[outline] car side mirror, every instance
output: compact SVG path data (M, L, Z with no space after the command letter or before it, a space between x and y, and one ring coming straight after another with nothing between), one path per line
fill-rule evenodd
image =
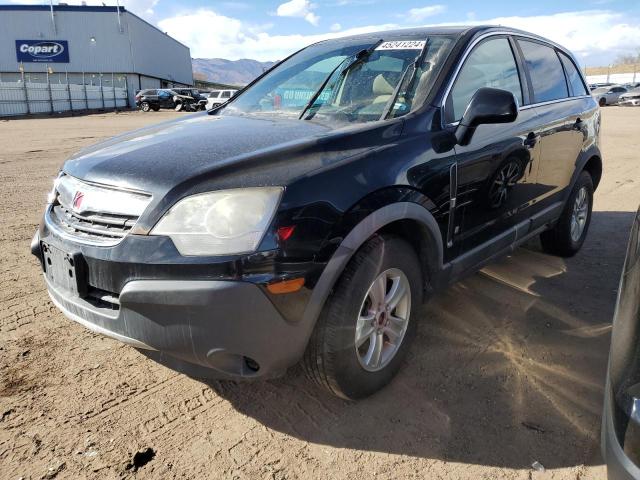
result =
M477 90L470 101L456 130L455 135L457 142L460 146L468 145L477 127L482 124L490 124L509 123L516 120L518 113L518 108L516 100L513 94L506 90L484 87Z

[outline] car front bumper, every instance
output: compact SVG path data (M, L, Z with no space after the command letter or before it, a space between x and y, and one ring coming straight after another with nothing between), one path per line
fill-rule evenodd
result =
M640 106L640 98L635 98L633 99L628 99L630 100L624 99L622 99L617 103L621 106Z
M52 282L45 273L44 277L51 300L67 317L96 332L138 348L147 356L174 369L197 377L220 378L266 378L280 375L302 357L313 324L301 317L310 291L306 288L291 294L271 295L264 285L284 274L275 274L269 259L251 264L259 273L249 273L249 264L238 259L221 258L217 264L206 258L180 257L169 238L129 235L116 246L100 247L75 243L61 236L45 221L32 240L31 251L44 265L43 244L81 256L86 264L86 287L76 292Z
M102 308L93 301L74 296L47 281L48 292L54 304L69 318L96 332L146 351L148 356L186 373L214 378L261 377L278 375L294 362L298 353L292 346L295 335L295 325L288 322L282 317L257 285L239 281L202 281L140 280L128 282L120 294L118 308Z

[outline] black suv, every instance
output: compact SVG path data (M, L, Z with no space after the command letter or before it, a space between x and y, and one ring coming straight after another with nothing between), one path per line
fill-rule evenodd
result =
M147 90L142 90L136 93L135 99L137 107L146 113L151 110L158 111L162 108L167 109L171 109L175 108L175 103L174 98L177 94L169 89L145 89Z
M569 257L579 251L589 228L594 190L600 181L602 166L599 147L600 113L570 52L536 35L501 27L436 28L384 32L324 41L301 50L262 75L222 107L124 135L79 152L66 161L53 190L31 250L41 259L51 299L68 317L93 330L132 345L159 362L192 375L229 378L264 378L279 374L301 360L311 378L341 397L355 399L371 394L387 383L401 366L420 320L417 309L431 294L539 234L546 252Z

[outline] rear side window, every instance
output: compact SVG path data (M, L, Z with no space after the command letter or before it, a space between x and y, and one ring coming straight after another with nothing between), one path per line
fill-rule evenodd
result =
M221 92L212 92L211 94L210 92L209 98L218 98L220 93Z
M229 91L223 91L222 94L221 98L230 98L231 96L231 92Z
M504 38L497 38L484 41L474 48L465 61L456 79L455 83L447 100L447 122L459 121L472 97L479 88L488 87L502 89L512 92L521 106L522 104L522 90L515 59L508 40Z
M568 97L568 92L567 85L562 66L558 57L554 49L539 43L522 40L517 40L522 50L525 62L529 71L534 92L534 99L535 103L550 101Z
M571 86L573 96L580 96L587 95L587 91L585 87L579 72L572 60L567 56L561 52L558 53L564 66L568 81Z

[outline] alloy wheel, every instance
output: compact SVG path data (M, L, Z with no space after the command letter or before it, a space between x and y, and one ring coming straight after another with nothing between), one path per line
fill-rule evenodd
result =
M583 186L578 192L575 199L572 212L571 223L571 239L575 242L579 241L584 231L587 222L589 203L589 195L587 189Z
M381 370L388 365L398 351L407 330L411 308L411 291L409 281L403 272L399 269L391 268L379 274L370 286L362 303L355 331L355 348L359 363L366 370L372 372Z

